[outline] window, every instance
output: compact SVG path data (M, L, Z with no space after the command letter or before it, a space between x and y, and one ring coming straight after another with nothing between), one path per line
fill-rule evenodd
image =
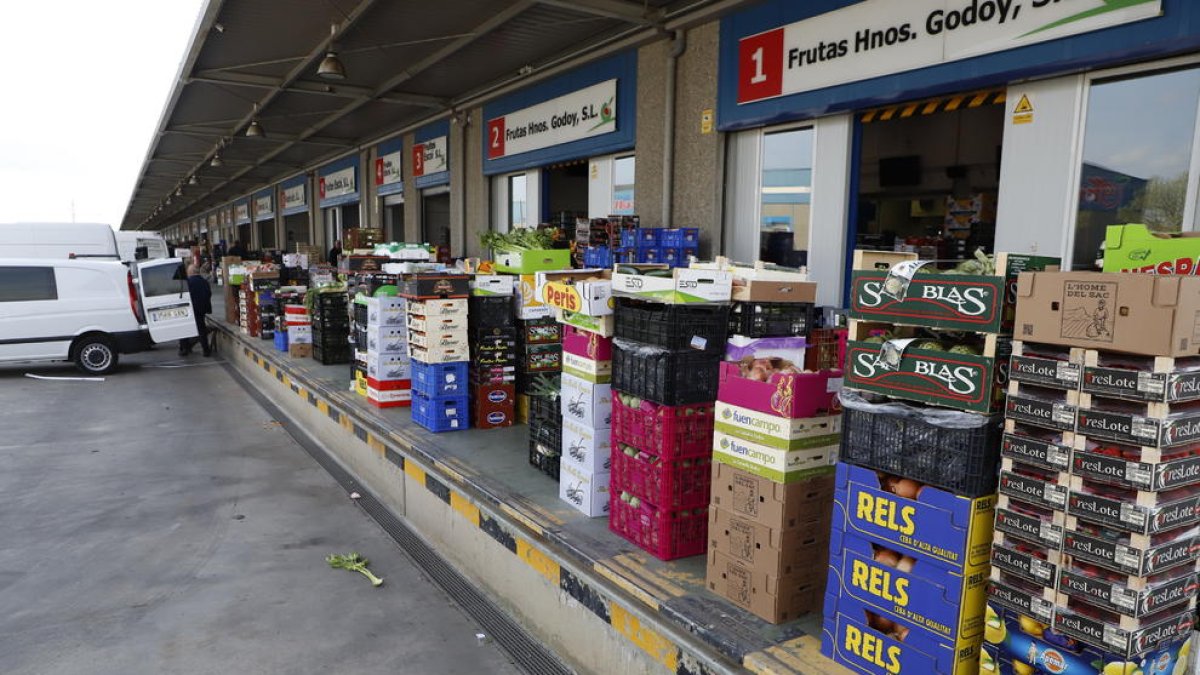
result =
M611 209L610 213L614 215L632 215L636 213L635 198L635 183L636 169L634 156L618 157L613 163L613 188Z
M151 297L182 294L188 292L185 269L183 264L175 265L160 264L141 268L140 273L143 294L147 297Z
M509 176L508 182L509 206L509 224L511 228L528 226L527 191L527 178L525 174Z
M763 135L760 198L760 260L796 267L805 264L809 238L813 159L813 128L800 128L767 133Z
M0 302L19 302L57 300L57 289L53 267L0 267Z
M1089 89L1073 253L1073 269L1093 269L1108 225L1144 222L1151 230L1167 233L1193 229L1190 218L1196 197L1190 189L1200 87L1200 68L1192 68L1124 78L1094 81Z

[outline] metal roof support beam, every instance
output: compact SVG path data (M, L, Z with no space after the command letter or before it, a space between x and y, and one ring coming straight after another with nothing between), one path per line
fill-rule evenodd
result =
M662 25L665 14L661 9L649 10L640 3L623 0L537 0L542 4L606 18L615 19L643 26L658 26Z
M374 93L370 88L352 85L338 84L334 85L307 81L298 81L284 88L278 79L266 76L210 71L202 71L188 81L221 85L229 85L268 89L278 89L284 92L345 98L377 100L381 102L441 109L446 107L447 100L439 97L399 92L393 92L383 96L371 98Z

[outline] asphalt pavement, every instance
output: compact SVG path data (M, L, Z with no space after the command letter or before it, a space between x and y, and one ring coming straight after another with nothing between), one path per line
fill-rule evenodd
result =
M195 355L181 360L169 344L152 352L124 357L119 371L101 381L36 380L25 374L72 378L79 375L70 365L0 365L0 673L11 675L134 673L518 673L507 657L492 641L477 638L480 628L420 572L382 529L366 516L327 473L235 382L217 360ZM361 574L329 568L326 555L359 551L386 584L376 589Z

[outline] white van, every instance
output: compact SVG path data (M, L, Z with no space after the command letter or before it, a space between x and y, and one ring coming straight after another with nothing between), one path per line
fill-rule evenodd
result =
M170 258L167 244L162 235L154 232L130 231L117 231L115 234L120 258L123 262L130 263L141 260Z
M0 223L0 256L18 258L32 258L121 260L114 231L108 225L92 223Z
M31 258L0 258L0 362L47 361L73 361L80 370L89 375L111 373L117 366L119 355L146 350L153 344L198 336L182 260L174 259L147 261L128 267L119 261Z

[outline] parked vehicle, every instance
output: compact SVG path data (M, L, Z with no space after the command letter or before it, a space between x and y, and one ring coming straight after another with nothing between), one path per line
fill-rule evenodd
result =
M166 241L161 234L149 232L133 231L116 231L115 235L121 261L128 263L149 259L162 259L171 257Z
M109 225L93 223L0 223L0 253L6 257L21 258L31 258L117 260L121 259L115 233Z
M43 361L73 361L82 372L92 375L113 372L121 355L142 351L153 345L198 335L183 262L175 258L145 261L129 266L117 261L29 258L0 258L0 362Z

